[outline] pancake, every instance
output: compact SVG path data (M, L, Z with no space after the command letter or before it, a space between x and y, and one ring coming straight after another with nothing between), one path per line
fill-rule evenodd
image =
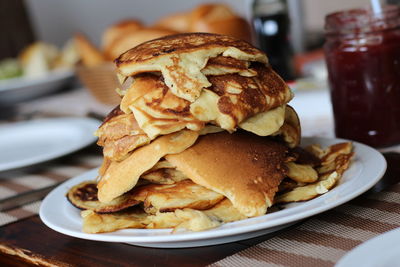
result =
M141 202L133 198L132 199L132 194L125 194L115 199L109 203L105 204L98 201L97 194L97 182L93 181L86 181L72 187L67 194L67 198L70 202L72 204L79 209L90 210L100 213L105 213L116 212L138 204Z
M201 71L206 65L209 59L220 55L246 61L255 61L267 64L267 58L263 52L257 49L248 43L231 37L213 34L203 33L187 33L185 34L172 35L146 42L127 51L115 60L119 72L126 77L145 72L161 72L164 79L165 83L172 93L181 98L193 102L199 97L202 89L212 85Z
M150 215L139 209L130 209L111 214L100 214L90 210L81 211L81 215L83 220L83 231L87 233L95 233L112 232L120 229L135 228L157 229L168 228L173 228L178 229L182 228L186 230L199 231L216 227L220 225L219 221L214 220L210 217L204 214L204 212L191 209L176 210L173 212L158 213L153 215Z
M210 209L204 211L205 214L215 220L217 220L224 223L236 221L248 218L242 214L234 207L233 207L232 203L229 199L225 199L220 202Z
M104 147L103 151L104 157L116 161L120 161L124 159L129 152L141 146L148 144L151 140L138 125L133 114L126 114L120 110L119 106L116 106L107 116L103 123L95 133L95 135L99 137L97 144Z
M152 229L173 228L178 229L183 228L186 230L198 231L213 228L218 226L223 222L231 222L247 218L238 212L232 205L228 199L224 199L213 207L209 209L201 211L187 208L183 209L178 209L173 212L167 212L152 214L148 214L141 209L137 208L132 208L114 213L106 214L102 214L89 210L81 212L83 220L83 231L87 233L91 233L112 232L121 229L134 228L143 229L141 228Z
M296 112L291 106L287 105L285 111L285 117L283 125L279 128L279 130L272 134L270 135L275 136L277 136L291 148L295 148L296 147L300 144L301 138L301 127L299 118Z
M134 187L141 175L150 169L159 162L161 158L168 154L181 152L191 146L197 139L199 133L187 130L181 130L183 131L159 137L149 144L140 148L131 153L126 159L120 162L112 161L109 165L100 178L98 185L98 199L102 202L108 202L128 191Z
M142 186L134 190L134 198L143 202L144 202L144 209L147 213L154 214L158 212L163 212L174 211L178 209L190 208L198 210L203 210L208 209L214 206L224 198L224 196L206 188L196 184L189 180L185 180L169 185L160 185L154 184Z
M137 121L140 128L152 139L160 135L176 132L185 128L195 131L199 131L207 124L211 123L233 133L242 124L244 129L251 131L259 135L266 136L276 132L282 126L284 118L284 106L292 97L292 93L283 80L274 81L278 75L269 68L265 70L260 64L255 69L259 75L252 77L246 77L235 74L220 75L211 77L212 85L209 89L204 89L198 99L192 103L176 96L167 87L160 76L152 74L144 74L136 77L134 83L127 91L121 102L121 109L126 113L132 112ZM281 107L280 112L277 108ZM275 112L267 113L274 110ZM270 124L265 127L266 123Z
M201 71L205 76L214 75L221 75L228 74L237 73L242 76L249 76L247 77L258 75L254 70L249 69L251 62L247 61L240 60L230 57L219 56L211 58L207 61L206 65Z
M201 136L194 145L179 153L164 156L168 161L195 183L221 194L228 198L236 209L242 214L248 217L259 216L265 214L268 207L272 205L273 199L280 183L285 176L286 169L284 163L287 158L287 147L268 138L264 138L244 132L238 132L231 134L225 132Z
M146 174L141 175L141 178L155 184L172 184L188 179L184 174L174 168L162 168L150 172L144 173Z

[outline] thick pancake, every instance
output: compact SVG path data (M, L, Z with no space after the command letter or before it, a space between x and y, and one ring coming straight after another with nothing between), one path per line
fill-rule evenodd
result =
M219 226L223 222L231 222L247 218L242 215L234 208L229 200L225 199L220 202L210 209L202 211L191 209L178 209L173 212L159 212L153 215L149 215L142 210L137 208L132 208L119 212L108 214L101 214L88 210L81 213L83 220L83 231L87 233L94 233L111 232L122 229L131 228L143 228L152 229L173 228L178 229L183 228L187 230L198 231L213 228Z
M238 73L243 76L254 76L258 74L254 70L249 69L250 65L250 61L239 60L231 57L217 56L209 59L205 67L201 71L205 76L214 75L222 75L227 74Z
M126 114L120 110L119 106L115 107L107 116L99 128L94 134L99 137L98 144L103 146L107 139L115 140L127 135L131 135L133 132L137 134L145 134L140 128L132 114Z
M257 72L257 76L251 77L246 77L234 74L230 74L217 76L208 77L212 85L209 89L219 96L218 103L218 107L219 111L230 116L237 123L238 123L261 112L267 111L287 103L291 100L293 96L290 89L282 79L269 67L259 64L255 64L254 70Z
M106 204L98 201L97 194L97 181L85 181L75 186L70 189L67 194L67 199L76 207L80 209L85 209L94 211L100 213L107 213L119 211L138 204L141 202L133 198L132 199L132 194L128 193L121 196Z
M144 208L147 213L154 214L158 212L164 212L173 211L177 209L190 208L198 210L205 210L214 206L224 198L224 196L220 194L194 183L190 180L185 180L169 185L158 185L156 184L146 185L133 189L134 193L133 194L135 199L144 202Z
M112 110L106 118L95 134L99 137L97 144L104 147L103 153L105 157L114 161L119 161L124 159L130 151L147 144L150 142L150 138L145 134L136 121L133 114L126 114L120 110L119 106Z
M143 134L137 135L128 135L116 140L107 140L104 145L103 154L105 158L108 158L114 161L121 161L127 157L130 152L137 148L145 145L149 143L151 139L147 135Z
M195 144L181 153L166 155L166 159L175 166L195 183L226 196L232 203L235 208L242 214L249 217L264 215L268 207L272 205L272 201L279 184L285 175L285 168L284 163L287 157L287 147L268 138L264 138L244 132L238 132L234 134L230 134L226 132L212 134L201 136Z
M231 37L213 34L203 33L187 33L175 35L165 37L146 42L127 51L115 60L120 73L125 76L131 76L139 73L148 72L161 72L166 84L173 94L188 101L193 102L199 97L202 89L212 85L201 71L206 65L209 59L220 55L246 61L255 61L267 64L267 58L264 53L246 42Z
M161 134L166 134L178 131L182 129L187 128L191 130L198 131L204 127L204 123L193 116L190 112L190 102L175 96L162 81L162 77L151 74L146 74L136 77L132 85L127 91L121 103L121 109L128 114L132 111L141 129L152 139Z
M204 211L205 214L210 217L221 222L227 223L228 222L229 222L237 221L240 220L248 218L242 214L234 207L233 207L232 203L229 199L225 199L220 202L210 209Z
M141 175L141 178L155 184L174 184L174 183L188 179L184 174L174 168L161 168Z
M160 137L147 145L139 148L131 153L127 158L120 162L111 162L100 178L98 186L98 197L101 202L109 202L133 188L136 184L140 176L157 164L161 158L168 154L175 153L179 153L191 146L197 139L199 133L187 130L182 130L182 131Z
M135 228L145 228L147 224L149 224L148 216L143 210L136 208L127 210L109 214L100 214L95 212L91 210L85 210L81 212L82 222L82 231L86 233L97 233L112 232L120 229Z
M121 109L127 113L132 112L142 130L152 139L159 135L171 133L185 128L196 131L201 130L207 123L211 123L231 132L235 131L237 127L248 119L253 118L245 123L243 128L259 135L265 136L274 133L282 126L284 118L284 106L292 97L292 93L285 83L269 68L265 69L259 65L256 69L260 75L252 77L245 77L235 74L214 76L210 79L213 85L208 89L204 89L200 97L193 103L175 96L166 86L160 76L150 74L140 75L127 91L121 102ZM279 107L283 108L280 112L276 110L272 116L266 113ZM277 76L278 82L270 82Z
M179 209L172 212L158 213L154 215L150 215L139 209L130 209L119 212L110 214L101 214L88 210L80 212L83 220L83 231L87 233L96 233L111 232L122 229L133 228L159 229L166 228L173 228L178 229L182 228L187 230L198 231L204 230L216 227L221 223L208 216L201 211L190 209Z
M292 148L296 147L300 144L301 138L301 127L299 118L296 112L291 106L287 105L285 111L285 119L283 124L280 128L280 129L271 135L276 136L280 136L282 140Z

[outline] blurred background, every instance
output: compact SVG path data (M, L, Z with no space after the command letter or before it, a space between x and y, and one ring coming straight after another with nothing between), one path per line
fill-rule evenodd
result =
M177 32L194 31L206 31L226 34L247 40L266 52L273 67L288 83L298 95L293 101L301 117L318 112L326 114L331 112L329 100L327 96L327 74L322 49L324 41L324 17L329 13L345 9L368 6L369 0L339 0L331 1L309 0L218 0L206 2L199 0L151 0L143 1L121 0L71 0L67 1L43 0L0 0L0 29L3 36L0 40L0 108L36 98L66 88L66 81L75 81L67 87L80 87L89 92L93 106L105 105L110 106L120 102L115 90L119 85L114 73L112 60L125 50L144 41ZM314 94L314 110L309 110L309 103L303 99L300 92L317 91L322 95ZM38 107L34 105L29 109L23 105L22 109L31 110ZM69 74L63 73L59 70L69 70ZM390 3L398 3L398 0L389 0ZM39 86L33 85L34 78ZM26 77L33 79L27 81Z
M111 2L107 0L88 0L84 1L76 0L63 1L45 0L17 0L11 1L1 0L1 22L2 32L9 32L8 37L12 39L2 38L0 42L0 57L15 56L26 45L34 40L39 40L61 46L77 32L83 32L95 45L100 45L103 32L109 26L123 19L136 19L147 25L152 25L161 18L175 13L188 11L205 2L200 0L189 0L185 1L175 0L151 0L145 1L115 0ZM322 46L323 41L323 30L324 18L326 14L334 11L368 5L368 1L362 0L338 0L334 1L302 0L273 1L265 0L217 0L211 2L228 4L237 14L245 18L252 24L253 15L258 12L267 13L271 10L255 10L254 4L278 2L285 3L290 22L290 39L295 53L302 53Z

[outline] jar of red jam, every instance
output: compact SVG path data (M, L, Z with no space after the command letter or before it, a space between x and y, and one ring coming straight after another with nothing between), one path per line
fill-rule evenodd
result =
M376 147L385 147L400 143L400 6L384 6L381 13L375 13L369 9L357 9L329 14L325 20L326 41L324 47L328 71L331 99L333 107L336 136L354 140Z

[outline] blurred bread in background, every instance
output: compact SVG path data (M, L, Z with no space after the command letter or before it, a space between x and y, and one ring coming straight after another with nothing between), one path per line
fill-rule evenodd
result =
M179 12L181 13L176 13L162 18L155 23L154 26L158 28L164 29L168 29L173 30L179 32L184 32L188 31L188 27L189 23L190 13L189 13Z
M207 32L221 34L230 36L250 42L251 42L251 33L250 26L247 21L243 18L235 14L229 6L221 4L205 4L200 6L199 6L192 11L190 15L190 23L188 31L193 32Z
M133 33L144 27L144 26L140 21L133 19L128 19L119 22L115 24L109 26L104 32L102 38L102 43L101 45L106 57L112 60L116 57L111 57L107 54L114 48L112 47L116 46L125 36L129 36Z
M205 32L221 34L230 36L250 42L251 40L251 33L250 26L245 19L235 14L229 6L224 4L202 4L189 11L171 14L161 18L152 25L144 25L139 21L135 19L126 19L116 22L105 29L101 37L101 44L98 46L94 45L84 34L80 33L76 34L74 39L76 43L81 60L81 63L76 68L78 76L82 82L99 101L106 104L115 105L120 102L120 98L114 89L121 87L115 74L113 60L126 51L144 42L169 35L187 32Z
M27 47L20 53L19 57L22 68L24 73L26 77L37 77L42 75L48 72L55 67L54 64L59 53L57 47L51 44L40 42L35 42Z
M251 30L250 26L246 20L235 13L228 5L222 4L202 4L189 11L171 14L161 18L152 25L148 26L144 25L139 21L135 19L127 19L116 22L105 29L102 35L101 41L101 45L97 47L81 33L76 35L75 37L81 56L83 65L88 66L94 66L108 61L112 61L125 51L136 46L141 43L168 35L186 32L206 32L226 35L251 42Z
M91 42L84 34L79 33L74 36L74 37L78 50L83 65L88 67L100 65L102 63L106 61L106 60L102 52L93 44Z
M250 42L251 42L251 29L249 23L243 18L234 13L234 12L228 5L222 4L203 4L187 12L169 15L158 20L154 25L161 28L173 30L181 32L205 32L221 34L230 36Z

